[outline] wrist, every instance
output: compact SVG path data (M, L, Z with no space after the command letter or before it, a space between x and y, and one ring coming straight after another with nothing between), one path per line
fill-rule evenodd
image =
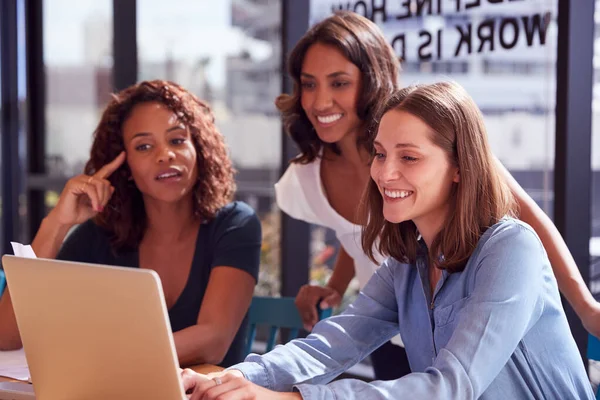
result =
M53 209L47 216L43 218L40 229L43 227L50 230L58 232L63 232L66 234L75 224L69 223L65 223L61 221L59 217L55 213Z
M589 315L593 314L597 314L599 310L599 303L595 300L593 296L589 295L590 296L584 296L579 302L572 304L575 311L580 318L584 318Z
M326 287L333 290L341 297L344 295L346 288L341 285L337 285L335 282L331 282L331 281L327 283L325 287Z
M54 241L62 242L74 224L67 224L63 223L57 218L51 212L43 219L39 229L38 234L42 232L45 233L42 236L49 239L54 237Z

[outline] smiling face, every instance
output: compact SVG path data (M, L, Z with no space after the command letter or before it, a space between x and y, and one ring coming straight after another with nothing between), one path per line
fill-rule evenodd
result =
M383 215L388 222L397 223L412 220L423 236L435 236L446 220L451 198L452 187L459 179L458 168L451 163L447 154L442 148L433 143L432 138L436 133L422 120L407 112L393 109L383 116L374 144L376 153L371 166L371 177L376 184L383 199Z
M190 196L197 181L197 154L189 130L168 107L158 102L149 102L136 105L123 125L123 137L127 156L127 160L134 182L146 200L150 199L165 202L176 202Z
M351 134L356 135L361 123L357 113L357 103L359 98L361 86L361 73L358 67L351 62L335 47L315 42L306 52L302 66L301 79L301 103L302 107L320 139L327 143L336 143Z

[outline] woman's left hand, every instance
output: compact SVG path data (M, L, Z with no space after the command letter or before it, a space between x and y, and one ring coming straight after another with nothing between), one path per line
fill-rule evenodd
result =
M189 400L234 400L275 399L285 400L302 399L299 393L280 393L268 390L253 383L245 379L240 371L235 370L231 370L221 373L205 375L198 374L191 370L187 369L182 371L182 377L185 393L192 392Z

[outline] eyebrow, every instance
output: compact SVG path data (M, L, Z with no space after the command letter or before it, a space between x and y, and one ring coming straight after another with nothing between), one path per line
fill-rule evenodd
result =
M182 124L178 124L167 129L166 131L167 133L178 130L185 130L185 126ZM151 133L147 132L139 132L135 134L134 134L132 138L132 140L138 137L144 137L151 136Z
M328 78L333 78L346 75L346 76L350 76L350 74L346 72L342 71L336 71L338 72L334 72L327 75ZM301 74L302 77L315 79L315 75L314 77L313 75L303 72Z
M398 148L414 148L419 149L420 147L415 144L408 142L410 143L398 143L393 146L397 149ZM380 142L376 141L374 141L373 144L378 146L383 147Z
M134 134L131 139L133 140L134 139L138 137L152 136L151 135L151 134L147 132L141 132Z
M167 129L166 131L167 133L170 132L177 130L185 130L185 126L183 124L180 124L173 126Z

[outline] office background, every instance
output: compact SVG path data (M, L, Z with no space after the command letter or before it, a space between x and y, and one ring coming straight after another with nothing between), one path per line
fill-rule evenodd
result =
M264 233L259 293L293 296L308 279L325 283L338 247L330 231L291 219L281 214L274 203L273 185L297 150L283 131L273 100L280 92L292 90L283 66L286 55L310 24L340 8L351 8L380 24L399 55L404 55L402 83L452 78L466 87L484 112L494 152L535 200L555 221L593 292L600 292L600 89L600 6L599 1L539 0L504 1L476 0L407 1L253 0L0 0L0 155L0 248L8 253L10 240L30 242L41 220L53 206L67 178L80 173L89 153L92 132L111 93L140 80L160 78L176 81L213 105L219 127L226 138L237 170L238 196L259 211ZM570 323L580 349L584 350L588 335L567 305Z

